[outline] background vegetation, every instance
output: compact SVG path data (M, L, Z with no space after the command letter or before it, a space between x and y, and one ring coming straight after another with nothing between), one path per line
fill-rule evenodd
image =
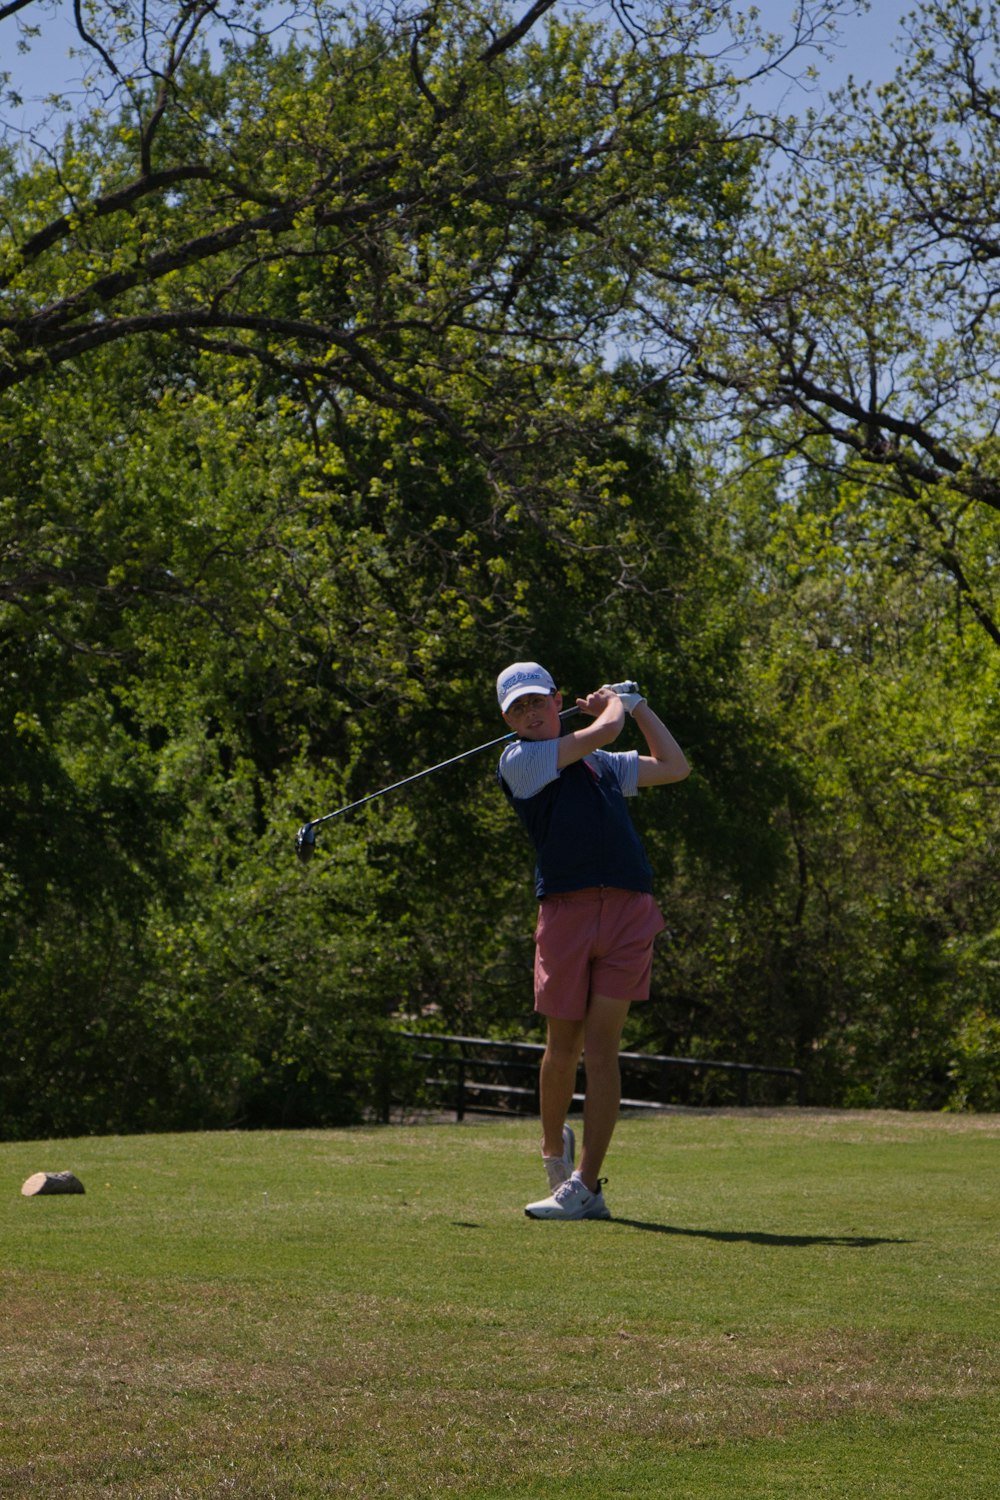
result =
M817 1102L967 1110L1000 1108L997 871L997 333L994 313L997 19L991 7L919 4L897 83L877 97L849 89L829 117L766 118L746 81L768 67L805 65L848 5L808 4L785 40L762 38L737 6L695 3L571 11L457 3L381 6L162 4L79 10L80 84L23 119L13 65L5 87L0 234L0 1133L10 1137L229 1125L336 1124L361 1118L377 1093L376 1060L399 1016L466 1031L523 1034L530 1026L531 856L493 783L491 756L468 762L328 828L307 871L291 855L296 824L497 734L493 678L512 657L541 657L569 693L634 674L690 754L693 778L638 805L669 924L658 954L654 1003L634 1013L631 1046L806 1067ZM0 36L42 49L52 12L40 2L0 5Z

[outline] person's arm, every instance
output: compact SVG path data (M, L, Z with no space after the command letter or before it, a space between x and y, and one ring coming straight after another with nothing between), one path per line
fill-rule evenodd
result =
M630 712L647 742L649 755L640 754L638 762L638 787L642 787L679 782L689 776L690 766L684 753L671 733L645 701L641 700Z
M603 687L583 698L576 699L576 707L581 713L593 716L593 722L584 728L562 735L558 741L557 764L559 770L582 759L593 751L605 747L617 738L624 724L625 709L620 697L609 688Z

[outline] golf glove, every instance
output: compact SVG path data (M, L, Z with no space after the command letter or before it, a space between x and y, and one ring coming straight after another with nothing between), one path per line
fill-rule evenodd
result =
M621 699L627 712L631 715L637 706L646 701L633 680L611 684L605 684L604 687L617 694Z

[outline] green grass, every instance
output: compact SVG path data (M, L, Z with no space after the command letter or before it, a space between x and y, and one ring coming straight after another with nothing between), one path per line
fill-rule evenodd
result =
M361 1497L547 1500L778 1500L995 1500L1000 1491L1000 1234L1000 1118L787 1112L687 1113L621 1122L608 1166L611 1223L541 1224L523 1218L522 1203L543 1191L533 1122L376 1128L352 1131L135 1137L0 1146L0 1495L13 1497ZM19 1185L35 1171L65 1169L82 1178L86 1196L22 1199Z

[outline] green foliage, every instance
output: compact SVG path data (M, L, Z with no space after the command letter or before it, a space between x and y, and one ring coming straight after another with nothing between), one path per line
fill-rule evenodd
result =
M168 5L89 18L118 75L108 101L68 113L65 133L34 153L3 151L0 232L0 1012L8 1045L0 1062L0 1130L13 1135L354 1121L380 1111L397 1020L516 1035L530 1027L531 852L494 783L494 754L477 757L321 829L317 859L304 871L291 855L295 826L502 733L492 686L499 666L518 655L545 659L568 695L633 674L689 752L694 776L636 804L668 917L649 1005L633 1013L634 1042L661 1050L806 1066L818 1099L959 1108L989 1104L994 997L997 685L991 638L997 530L963 475L916 474L887 490L871 444L845 472L841 430L769 408L755 447L720 450L707 395L721 348L740 360L741 391L774 396L774 307L793 305L792 260L841 333L866 297L897 356L912 322L884 291L879 215L857 215L843 244L762 231L750 191L760 135L726 114L733 90L710 59L718 6L665 7L623 36L602 21L556 16L521 27L494 6L314 14L269 37L253 6L213 51L204 11ZM849 285L839 260L866 237L865 273ZM721 311L735 283L754 338ZM797 450L804 471L761 455ZM865 346L843 338L852 371ZM979 474L993 450L976 434Z
M496 17L462 11L431 27L362 14L315 42L229 46L219 66L179 39L164 69L170 87L130 85L122 113L80 115L55 151L7 172L6 311L3 663L12 705L3 905L6 1134L243 1124L332 1124L378 1110L387 1017L431 1012L450 1025L523 1025L529 861L484 761L325 830L309 872L291 862L294 824L494 734L492 681L501 661L528 648L547 656L572 692L622 673L622 650L653 691L670 691L707 747L733 729L731 710L697 698L675 648L698 614L680 583L701 557L704 524L682 454L663 449L664 403L649 400L645 371L609 372L595 355L628 302L634 241L674 254L655 228L670 196L695 222L739 171L739 158L685 90L668 90L660 59L594 28L553 23L541 36L496 45ZM39 825L57 872L39 875ZM499 854L485 878L483 848Z
M969 1009L962 1017L952 1042L954 1053L948 1075L952 1086L949 1107L958 1110L996 1111L1000 1105L1000 1069L997 1064L1000 1053L1000 1019L988 1013L985 1008ZM995 959L991 965L995 972Z
M908 507L869 487L848 487L817 473L789 491L777 472L762 466L745 471L731 511L745 552L742 610L747 632L747 665L759 715L780 747L787 795L772 824L788 853L777 879L755 891L717 887L694 931L693 957L679 941L674 956L688 982L663 1008L657 1042L669 1051L681 1046L806 1066L815 1098L853 1103L932 1108L961 1102L961 1086L949 1077L956 1029L995 1001L995 908L992 877L998 833L996 800L997 664L989 642L965 617L946 581L925 566ZM975 518L965 517L971 545L977 543Z

